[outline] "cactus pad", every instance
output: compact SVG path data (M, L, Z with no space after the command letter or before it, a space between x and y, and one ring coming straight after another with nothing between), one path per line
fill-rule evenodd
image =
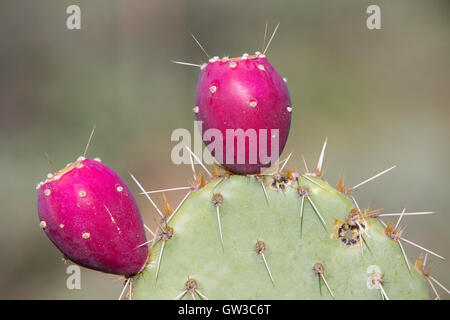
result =
M202 188L192 192L175 213L163 222L157 230L154 243L146 269L135 278L133 298L138 299L330 299L425 299L429 298L426 282L419 272L413 268L409 269L398 242L388 237L375 212L368 210L360 212L349 195L332 187L318 175L284 172L263 176L226 175L214 178ZM162 236L170 229L171 238Z

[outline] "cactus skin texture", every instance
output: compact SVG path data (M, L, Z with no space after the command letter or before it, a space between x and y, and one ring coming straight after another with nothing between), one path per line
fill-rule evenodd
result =
M157 241L151 250L149 265L135 279L133 299L333 299L382 299L382 292L379 283L389 299L430 299L425 279L413 268L409 272L398 243L388 238L382 225L374 218L359 215L370 238L365 236L368 247L363 244L363 255L359 240L355 245L347 246L339 236L347 228L340 228L355 211L355 206L349 196L333 188L323 179L313 174L299 175L294 172L285 172L272 176L267 176L262 180L266 188L267 200L258 176L237 175L217 177L198 191L193 191L168 223L174 235L166 241ZM303 220L300 216L302 202L301 191L306 191L324 220L325 226L307 198L304 198ZM222 246L218 225L217 212L219 212L223 242ZM256 248L258 240L263 247ZM158 278L155 273L159 262Z
M56 173L37 186L38 200L38 212L41 226L49 238L62 253L65 257L82 266L108 273L128 276L133 275L141 271L145 264L148 256L148 249L147 245L136 248L141 244L147 242L141 216L134 197L125 182L108 166L97 160L80 157L77 161Z
M262 154L271 157L271 144L276 138L279 144L277 152L273 158L277 159L283 150L287 140L290 127L292 107L287 84L263 54L256 54L251 56L245 55L239 58L212 59L200 72L197 88L195 113L197 121L202 121L202 138L208 129L215 129L220 131L222 138L223 150L222 157L217 157L216 150L210 150L220 164L233 172L243 174L251 174L260 173L262 168L271 167L270 159L263 159L260 152L261 144L267 146L267 151ZM253 129L257 140L253 145L256 150L254 160L251 159L249 140L245 141L244 161L239 161L238 154L238 143L227 140L245 138L244 133L249 129ZM227 129L233 130L238 138L227 136ZM279 133L272 132L275 128ZM233 161L227 161L228 156ZM259 132L266 129L265 133ZM204 142L209 146L208 141Z

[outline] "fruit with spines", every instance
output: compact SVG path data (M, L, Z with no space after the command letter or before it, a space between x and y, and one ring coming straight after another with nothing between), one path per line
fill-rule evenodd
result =
M258 173L274 164L283 150L288 137L291 119L292 107L287 84L263 54L252 55L244 55L238 58L211 59L207 65L201 69L197 85L195 113L197 121L202 121L202 137L213 155L219 163L232 172L243 174L253 174ZM214 141L206 132L212 129L220 132L221 141Z
M85 267L109 273L127 276L135 275L144 268L148 255L148 245L141 245L147 241L140 212L132 193L120 176L109 167L98 159L95 160L81 157L76 161L69 164L63 169L53 174L49 174L48 179L38 185L37 189L38 203L38 213L41 226L48 237L63 254L65 258Z

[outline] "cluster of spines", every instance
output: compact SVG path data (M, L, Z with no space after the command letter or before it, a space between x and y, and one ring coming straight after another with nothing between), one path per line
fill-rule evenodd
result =
M237 58L230 58L229 56L225 56L221 58L218 56L211 57L206 51L202 45L192 33L190 33L191 36L202 51L208 59L208 63L213 63L219 61L225 62L229 62L230 68L234 68L237 66L236 63L237 60L253 59L258 58L266 58L265 52L266 53L279 27L279 22L275 28L266 46L265 41L266 43L267 29L268 25L266 24L262 49L262 54L260 51L256 51L253 56L247 53L243 53L241 57ZM182 65L197 67L201 69L205 68L208 65L204 63L202 64L198 64L186 62L178 61L171 61L174 63ZM284 78L285 82L287 80ZM195 113L195 107L194 110Z

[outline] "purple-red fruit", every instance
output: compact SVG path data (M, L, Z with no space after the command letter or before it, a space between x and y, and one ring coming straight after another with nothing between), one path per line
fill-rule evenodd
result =
M196 106L194 110L197 120L202 122L202 138L218 162L234 173L249 174L260 173L262 169L269 167L276 161L283 150L288 136L290 126L292 109L289 92L285 81L263 55L257 54L251 56L245 55L239 58L227 59L212 59L200 72L196 95ZM217 138L210 138L211 134L204 135L210 129L218 129L222 137L222 154L218 154L215 143L220 145L220 141L213 143ZM272 145L278 142L278 150L274 147L273 155L271 151ZM240 142L245 138L245 145ZM271 158L269 162L266 157Z
M41 226L49 238L63 254L67 258L80 265L108 273L130 276L140 272L146 263L148 252L148 246L139 246L146 242L146 237L141 216L134 197L124 181L110 168L98 160L93 160L81 157L76 161L48 178L45 182L38 184L38 212Z

